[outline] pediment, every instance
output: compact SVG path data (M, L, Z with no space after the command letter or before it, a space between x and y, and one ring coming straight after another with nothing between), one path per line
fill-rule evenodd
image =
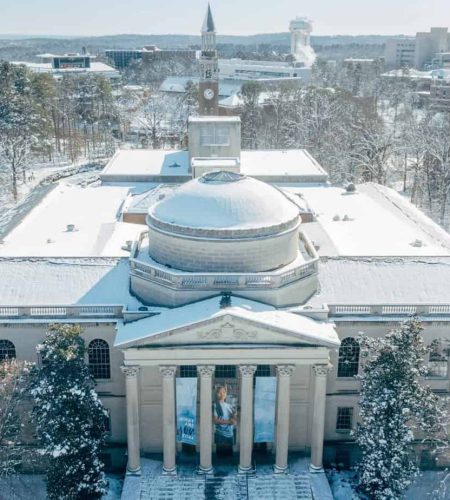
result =
M335 342L329 339L330 325L327 325L328 338L324 333L323 338L317 335L311 335L309 331L303 331L297 328L285 328L281 325L269 324L265 321L260 321L256 318L243 318L235 314L226 314L189 324L181 325L166 331L150 332L147 336L142 328L140 336L125 342L115 342L118 346L126 348L130 347L159 346L185 346L238 345L273 346L288 345L301 345L335 347ZM156 323L152 329L157 326L158 316L152 318ZM313 322L312 320L305 318L305 320Z

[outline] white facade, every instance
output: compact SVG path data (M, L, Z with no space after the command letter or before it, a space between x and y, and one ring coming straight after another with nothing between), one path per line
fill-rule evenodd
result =
M208 472L215 465L219 445L212 440L212 387L226 384L238 410L232 446L241 473L253 468L253 379L260 376L277 377L275 437L263 446L277 472L286 472L289 452L308 455L312 471L321 470L322 464L339 460L344 449L351 461L354 451L350 432L357 422L359 358L355 337L362 331L371 336L383 335L415 312L423 321L425 343L437 340L446 348L450 340L450 236L393 190L372 184L358 186L355 192L327 184L326 179L307 182L284 181L279 172L291 168L299 174L304 157L296 152L256 152L268 180L256 180L236 172L211 172L200 178L193 178L188 151L157 152L158 162L151 166L145 152L138 150L114 157L104 170L102 185L82 188L58 183L3 239L0 253L0 354L12 343L16 357L36 362L35 346L43 340L49 322L81 323L88 350L87 360L97 378L97 389L111 417L110 446L127 446L128 472L139 473L142 455L160 456L166 473L175 473L184 448L175 435L177 394L175 390L176 377L197 377L198 390L196 455L201 471ZM426 381L443 396L449 392L448 357L431 360L432 376ZM164 180L164 170L181 170L182 181ZM90 342L96 339L103 341L102 364ZM311 157L307 167L323 173ZM135 169L155 177L138 178Z

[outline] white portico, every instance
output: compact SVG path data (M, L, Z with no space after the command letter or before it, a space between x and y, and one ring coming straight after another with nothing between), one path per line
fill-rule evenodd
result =
M230 304L220 304L220 296L215 298L167 311L155 316L131 323L119 324L115 345L124 351L124 372L126 377L128 465L129 473L140 473L140 454L161 449L163 453L163 471L168 474L176 474L176 401L175 380L181 367L197 367L199 405L197 450L199 454L199 472L210 473L213 469L213 435L212 390L216 366L235 365L239 374L238 433L239 471L245 473L253 471L253 424L254 378L258 366L270 366L277 378L276 415L274 470L278 473L286 472L288 465L288 450L311 449L311 470L321 470L325 412L326 374L329 367L329 349L340 346L333 325L279 310L263 304L233 297Z

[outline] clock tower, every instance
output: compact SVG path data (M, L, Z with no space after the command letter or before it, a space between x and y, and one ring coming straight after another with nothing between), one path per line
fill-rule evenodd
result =
M211 116L218 115L218 92L219 88L218 79L219 74L218 63L218 59L216 47L216 32L211 10L209 3L207 10L201 33L202 39L200 63L201 75L199 86L199 111L200 115L207 115Z

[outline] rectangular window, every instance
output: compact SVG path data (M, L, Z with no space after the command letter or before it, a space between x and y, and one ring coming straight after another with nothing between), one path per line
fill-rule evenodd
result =
M336 431L340 432L345 431L347 432L352 430L353 408L351 407L339 407L337 413L336 427Z
M269 365L258 365L257 368L255 375L255 376L264 377L270 377L271 375L271 366Z
M182 378L190 378L197 377L197 369L195 365L181 365L180 368L179 377Z
M200 129L200 144L203 146L225 146L229 145L229 128L227 125L215 124L211 124L207 125L203 125Z
M104 418L103 426L104 428L104 432L109 434L110 432L111 434L111 423L110 410L106 408L107 414Z
M236 366L234 365L217 365L215 369L215 378L236 378Z

